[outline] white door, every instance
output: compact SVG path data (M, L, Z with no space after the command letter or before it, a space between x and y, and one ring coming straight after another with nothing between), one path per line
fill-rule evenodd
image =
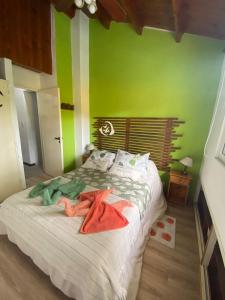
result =
M0 80L0 202L2 201L10 195L22 189L21 182L21 176L19 167L18 162L16 146L14 136L12 113L10 103L10 97L9 86L8 81L4 80Z
M48 88L50 89L41 90L37 92L37 101L38 107L39 121L41 141L42 150L43 168L45 173L51 176L55 177L61 175L63 171L63 148L62 131L61 122L60 101L59 88Z

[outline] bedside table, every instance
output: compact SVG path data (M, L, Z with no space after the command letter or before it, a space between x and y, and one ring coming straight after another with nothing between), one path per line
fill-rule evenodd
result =
M187 200L190 183L192 178L190 174L185 175L181 172L175 171L170 171L169 179L169 183L167 195L167 201L173 203L181 205L185 205L187 204Z
M84 164L88 158L89 158L90 154L83 154L82 157L82 164Z

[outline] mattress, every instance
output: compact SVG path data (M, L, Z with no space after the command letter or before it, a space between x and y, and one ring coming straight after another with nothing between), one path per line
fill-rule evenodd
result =
M104 300L135 299L137 291L143 253L149 227L164 211L166 207L164 198L162 194L162 185L157 170L153 167L147 186L143 183L134 183L132 188L133 194L126 194L126 189L114 189L115 193L110 196L108 201L112 203L129 196L134 206L125 209L124 214L129 221L129 225L121 229L93 234L83 235L78 232L83 220L79 217L69 218L64 215L63 208L56 205L48 206L40 206L41 198L28 199L29 188L6 199L0 208L0 234L6 234L10 240L16 244L25 254L29 256L38 267L49 276L53 284L61 290L68 296L78 300ZM64 183L77 176L84 181L89 181L85 191L90 191L99 188L99 184L93 176L85 174L82 179L83 170L69 173L60 179ZM138 201L134 193L141 189L143 192ZM107 188L110 183L110 178L105 178L102 184L107 183ZM127 182L127 178L120 178L121 183ZM108 175L101 174L103 178Z

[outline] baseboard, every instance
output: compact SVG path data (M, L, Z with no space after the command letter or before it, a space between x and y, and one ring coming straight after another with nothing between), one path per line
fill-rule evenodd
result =
M204 300L209 300L211 299L210 294L209 282L207 269L202 265L200 265L201 287L201 299ZM197 206L198 205L194 205L194 209L196 226L197 236L199 250L200 262L203 255L204 249L204 243L202 231L201 229L200 218Z
M23 162L24 165L31 166L35 166L37 164L33 163L31 164L24 162Z

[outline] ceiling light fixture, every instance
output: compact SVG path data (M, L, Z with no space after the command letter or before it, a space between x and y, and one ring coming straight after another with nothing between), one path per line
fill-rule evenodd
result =
M75 0L75 4L78 8L82 8L84 5L85 4L86 4L88 9L91 14L95 14L95 13L97 10L96 0Z
M92 2L92 0L84 0L84 2L88 5L90 5Z
M84 5L84 1L82 0L75 0L75 4L78 8L82 8Z

